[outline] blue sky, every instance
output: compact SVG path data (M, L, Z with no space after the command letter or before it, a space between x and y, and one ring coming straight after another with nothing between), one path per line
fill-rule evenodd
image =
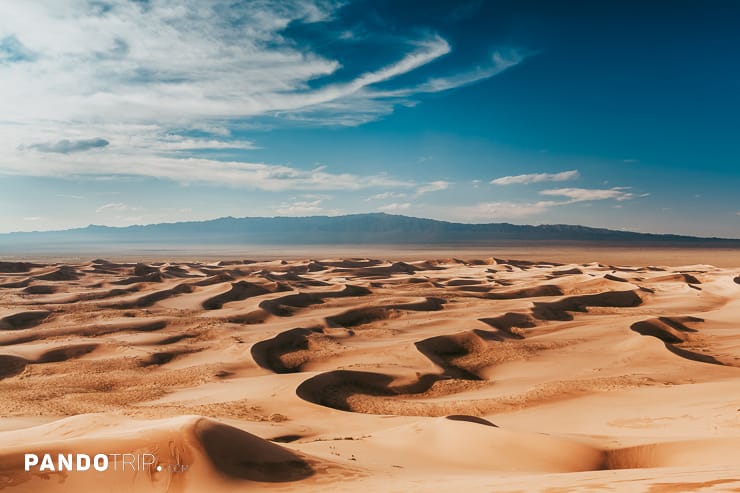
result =
M96 224L123 225L212 218L222 216L325 215L379 211L465 222L564 223L640 231L740 237L740 64L740 4L731 1L685 2L537 2L255 1L71 0L63 2L33 0L0 3L0 228L1 232L56 229Z

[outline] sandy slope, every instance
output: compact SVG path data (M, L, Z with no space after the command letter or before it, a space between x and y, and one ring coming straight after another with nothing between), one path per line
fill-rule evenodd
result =
M740 270L700 265L673 267L541 263L498 259L460 260L452 258L407 262L349 259L155 263L117 263L100 260L80 264L0 263L0 488L12 491L457 491L740 491ZM189 470L43 473L23 470L24 453L155 453L160 464L184 464Z

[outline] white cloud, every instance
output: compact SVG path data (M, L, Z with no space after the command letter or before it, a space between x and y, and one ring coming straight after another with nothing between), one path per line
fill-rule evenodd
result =
M403 198L407 196L407 194L402 192L395 192L389 191L372 195L366 198L365 201L380 200L384 200L398 198Z
M278 214L287 216L306 215L317 214L325 211L321 205L322 200L318 199L319 200L307 201L297 201L290 203L283 203L276 207L275 210Z
M491 180L490 184L501 185L526 184L545 182L558 182L578 179L580 176L579 170L572 170L556 173L541 173L506 176Z
M199 150L247 150L257 148L252 141L231 139L232 129L270 119L328 125L357 125L389 113L399 105L414 105L416 95L447 90L487 78L521 62L527 55L513 51L496 55L482 68L466 73L441 76L390 91L377 89L379 84L415 71L452 52L448 41L429 31L416 39L398 40L397 60L356 75L341 73L343 82L332 82L331 77L343 69L339 61L327 57L311 46L285 37L287 25L319 22L331 18L342 3L329 0L293 0L238 3L206 0L185 0L175 5L164 0L90 2L86 0L28 2L0 2L0 40L12 40L0 52L0 173L40 176L138 175L176 180L242 185L269 190L296 188L321 189L407 186L384 176L360 176L300 169L279 164L230 162L192 157ZM213 137L193 137L193 131L204 132Z
M504 71L521 63L529 56L534 54L520 50L511 50L504 52L497 51L492 55L490 63L483 67L478 67L472 71L464 72L448 76L432 78L421 84L409 88L390 91L378 92L377 95L381 95L387 97L394 97L407 96L420 93L431 93L444 91L472 84L489 78L499 74Z
M324 207L323 203L332 197L323 195L305 194L300 199L296 198L289 202L284 202L273 208L278 215L285 216L327 215L330 216L341 214L342 211L335 209L328 209Z
M300 190L356 190L368 188L407 188L415 186L413 182L396 179L385 174L359 175L348 173L332 173L322 167L306 170L289 166L189 157L170 156L166 153L153 155L137 148L109 154L102 160L99 156L82 153L58 156L53 159L40 158L33 161L33 166L28 167L28 160L7 158L4 162L5 173L23 175L68 177L92 175L97 179L109 180L132 175L172 180L183 183L198 183L215 184L271 191Z
M97 208L95 213L113 212L118 213L136 211L142 209L139 207L133 207L128 205L124 203L108 203Z
M0 89L4 96L0 102L0 113L9 120L26 120L84 122L126 121L130 123L156 122L188 125L202 120L253 116L304 109L354 95L366 88L415 70L450 52L448 41L436 35L407 42L413 49L394 63L358 75L347 82L330 84L310 89L307 82L335 73L341 66L338 61L324 58L306 45L297 45L284 37L282 30L292 22L316 21L330 15L338 4L300 0L281 2L251 2L235 7L208 0L187 0L177 7L168 2L154 0L147 5L120 0L110 2L111 10L103 15L91 10L87 1L73 0L67 2L0 2L0 37L12 37L35 56L24 61L0 65ZM386 96L367 93L362 97L381 98Z
M499 201L483 202L471 205L440 208L431 207L426 209L436 212L436 217L443 217L454 220L471 221L482 221L516 219L544 214L558 207L574 204L585 206L591 206L593 201L612 199L621 202L635 198L633 193L627 192L628 188L622 187L616 187L611 189L595 189L567 188L544 190L538 193L543 195L557 197L564 197L566 200L544 200L532 202ZM614 208L622 208L621 204L616 204ZM644 197L650 194L642 194L638 197Z
M322 103L355 93L366 87L398 76L414 70L433 61L438 58L449 53L451 49L447 41L437 35L430 39L417 42L418 49L392 65L380 69L376 71L363 74L349 83L330 86L316 93L308 100L313 104Z
M499 201L493 202L484 202L468 206L454 207L449 210L450 217L468 221L482 221L493 220L516 219L541 214L560 204L553 201L523 202Z
M43 218L39 216L26 216L28 217L23 217L23 220L26 221L39 221Z
M608 189L595 189L573 188L565 188L545 190L539 192L541 195L567 197L569 199L568 203L572 203L586 201L613 199L619 201L629 200L633 198L634 194L624 191L628 189L624 187L616 187Z
M416 189L415 196L418 196L425 194L448 189L450 187L451 183L447 181L439 180L423 184Z
M158 144L158 149L162 151L173 151L235 149L250 150L260 148L251 141L237 140L228 141L213 139L200 139L188 138L177 135L169 135L152 144Z
M411 203L393 203L378 207L378 210L386 212L397 212L407 210L411 207Z
M250 114L281 105L268 97L257 99L258 95L274 96L283 91L302 89L307 80L334 72L340 64L311 53L300 52L279 34L290 22L318 19L317 5L307 1L288 1L270 5L260 2L242 4L239 9L231 9L222 2L187 0L176 6L162 0L154 0L146 4L119 0L109 2L111 9L105 13L95 12L87 1L71 0L67 2L1 2L0 7L0 34L13 37L34 56L30 60L3 65L0 86L5 97L0 102L0 113L14 116L20 112L24 118L79 120L116 118L131 121L171 120L218 115ZM328 16L331 5L322 12ZM24 98L13 102L13 97Z

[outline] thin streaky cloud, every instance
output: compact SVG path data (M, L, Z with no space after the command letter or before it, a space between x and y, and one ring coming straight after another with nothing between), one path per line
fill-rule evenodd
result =
M617 187L610 189L598 189L566 188L546 190L538 192L542 195L557 197L563 197L567 200L544 200L532 202L522 201L503 201L481 202L476 204L464 206L456 206L437 211L439 217L445 217L456 220L471 221L483 221L509 219L518 219L545 214L556 208L576 204L591 205L592 202L603 200L613 200L620 202L632 199L636 196L625 187ZM638 197L643 197L650 194L643 194ZM621 204L616 204L617 208L621 208Z
M414 195L417 197L429 193L445 190L451 186L450 182L442 180L438 180L436 181L430 182L422 185L418 187Z
M110 203L99 207L96 209L96 213L100 213L113 212L117 213L130 212L139 212L145 210L143 207L138 206L134 206L124 203Z
M626 191L626 187L616 187L608 189L595 189L573 188L564 188L544 190L539 192L541 195L567 197L571 203L577 202L588 201L612 199L619 201L629 200L634 198L634 194Z
M97 156L84 153L61 155L55 159L38 159L30 168L26 159L10 157L4 161L3 171L8 175L41 176L74 179L85 177L108 181L136 177L145 177L163 179L181 183L213 184L226 186L269 191L303 190L308 191L352 190L375 188L412 188L418 186L414 181L398 179L381 172L369 175L329 171L323 167L307 170L291 166L237 161L225 161L205 158L172 156L167 154L151 155L144 150L130 149L126 152L106 154L104 167Z
M504 220L515 220L543 214L564 203L553 201L521 202L513 201L490 201L467 205L462 205L442 208L438 207L431 207L427 208L434 216L450 220L468 222L479 222L483 223Z
M410 96L421 93L433 93L445 91L473 84L490 78L503 72L508 69L520 64L532 54L515 50L505 54L496 51L492 56L490 64L485 67L478 67L472 70L445 76L429 78L426 82L412 87L390 91L380 91L373 93L376 97L380 96L387 97L401 97Z
M398 212L407 210L411 208L411 203L405 202L407 203L393 203L381 206L376 209L384 212Z
M323 199L317 199L310 201L296 201L289 203L283 203L276 207L275 210L278 214L288 216L314 215L326 212L322 205Z
M259 148L253 141L233 140L201 139L185 138L181 136L173 136L168 138L162 139L159 143L158 150L165 151L211 150L254 150Z
M136 207L132 207L124 203L108 203L97 208L96 211L97 213L110 212L127 212L131 211L140 210L140 208Z
M365 201L382 200L397 198L403 198L407 196L407 194L402 192L395 192L389 191L372 195L366 198Z
M286 112L280 114L283 119L305 125L326 126L358 126L381 118L392 113L399 106L414 107L417 103L417 96L451 90L473 84L491 78L524 61L530 55L518 52L508 60L493 56L494 65L486 68L477 68L473 70L445 76L428 79L426 82L408 87L389 90L365 87L343 97Z
M530 184L532 183L549 182L558 182L574 180L580 178L580 174L578 170L572 170L555 173L539 173L505 176L491 180L490 183L496 185Z

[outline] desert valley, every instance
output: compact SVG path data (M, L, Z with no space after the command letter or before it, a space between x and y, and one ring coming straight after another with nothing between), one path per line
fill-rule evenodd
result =
M740 270L703 264L682 266L558 263L481 257L400 261L367 259L183 261L138 263L98 260L74 263L2 262L0 268L0 488L13 492L100 491L398 491L544 492L587 491L740 491L740 324ZM155 454L160 470L101 472L24 470L24 455L52 453Z

